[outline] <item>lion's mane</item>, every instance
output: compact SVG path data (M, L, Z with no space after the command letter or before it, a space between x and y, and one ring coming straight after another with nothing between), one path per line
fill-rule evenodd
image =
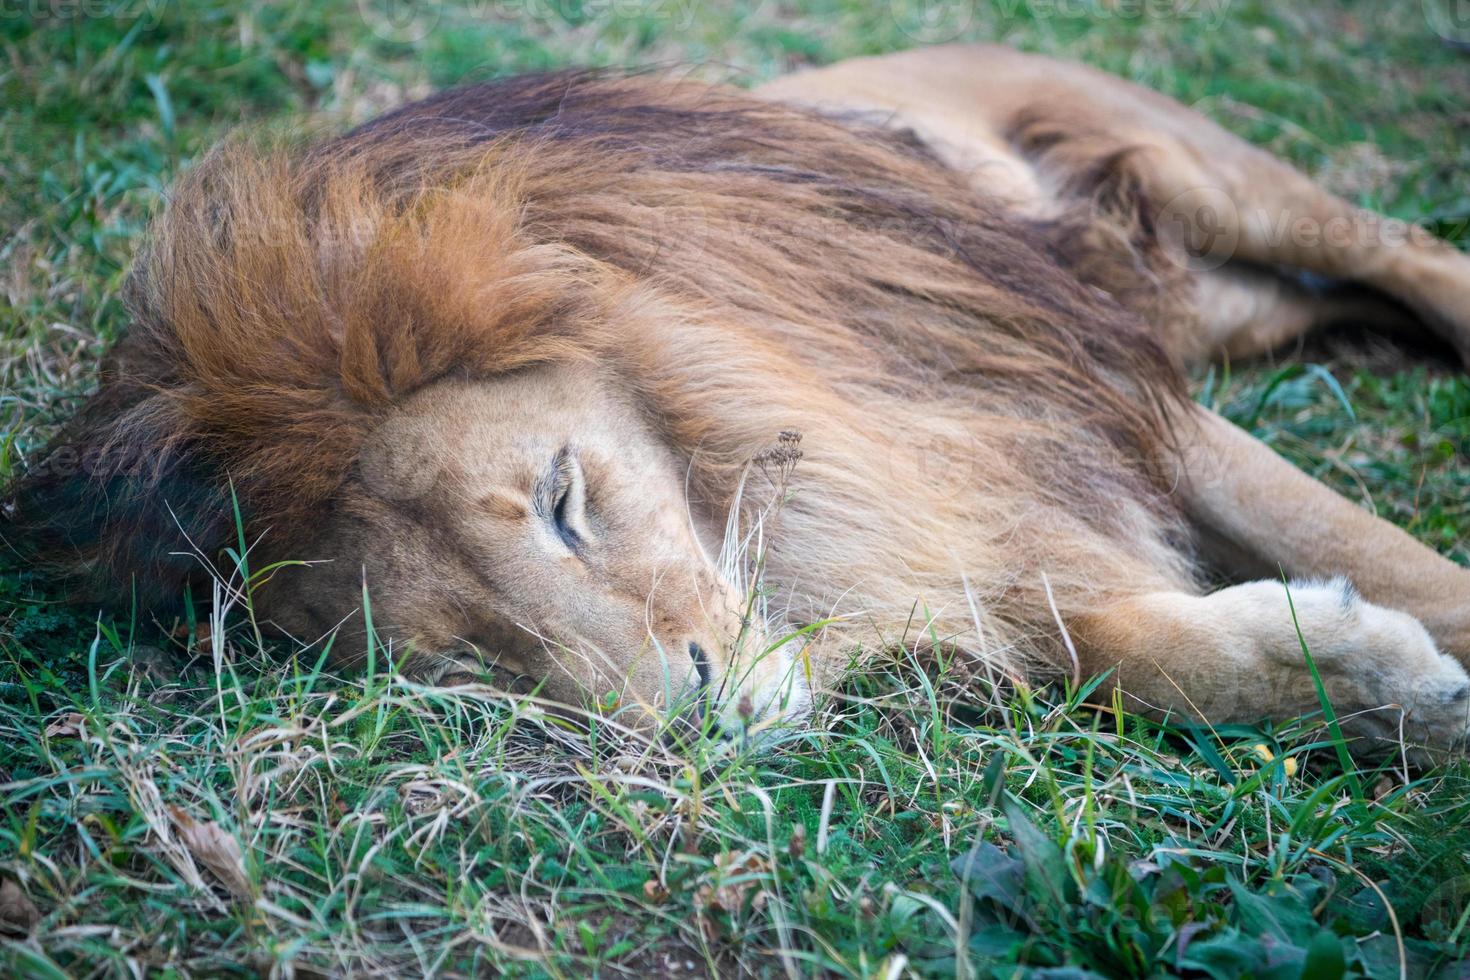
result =
M580 73L524 77L447 92L326 142L230 139L181 179L127 282L130 328L106 361L98 390L14 490L8 536L32 555L64 560L96 596L123 596L130 580L148 603L172 599L199 565L185 542L210 557L235 540L233 498L247 525L288 554L294 527L327 509L379 418L407 395L444 377L489 377L530 363L592 358L614 370L689 464L692 499L716 512L729 505L750 461L784 429L804 433L804 449L768 566L782 613L805 622L836 612L883 626L923 602L931 629L952 635L980 626L970 643L1024 659L1047 630L1045 583L1064 612L1095 600L1086 570L1104 561L1148 575L1180 564L1165 459L1181 375L1118 285L1078 271L1078 218L1049 225L1022 219L987 201L913 139L857 119L833 119L695 83Z

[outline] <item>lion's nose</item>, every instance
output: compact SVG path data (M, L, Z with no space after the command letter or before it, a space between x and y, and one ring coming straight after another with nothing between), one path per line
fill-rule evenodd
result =
M692 641L688 643L689 653L697 671L700 689L705 690L709 688L712 682L712 670L708 653L697 643Z

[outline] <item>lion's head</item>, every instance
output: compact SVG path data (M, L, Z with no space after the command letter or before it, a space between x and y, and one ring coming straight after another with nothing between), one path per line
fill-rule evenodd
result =
M420 668L482 659L534 682L543 696L562 703L579 703L591 694L624 707L619 720L641 726L679 706L719 709L718 727L733 732L751 724L801 718L809 703L804 676L785 645L771 643L750 596L737 589L718 566L722 528L708 527L687 496L688 463L675 455L618 378L587 363L527 366L490 380L444 380L423 388L383 415L315 533L293 546L298 553L332 561L278 582L262 594L275 624L306 641L328 636L362 600L363 582L371 583L371 613L399 650L420 651Z

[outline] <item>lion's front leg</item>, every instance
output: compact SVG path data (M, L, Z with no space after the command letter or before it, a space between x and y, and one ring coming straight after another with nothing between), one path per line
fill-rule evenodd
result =
M1396 526L1367 512L1301 471L1244 431L1201 407L1179 433L1177 485L1187 512L1205 540L1207 554L1243 576L1274 578L1282 573L1299 578L1347 577L1370 603L1410 613L1426 627L1440 649L1470 666L1470 571L1444 558Z
M1116 667L1113 679L1135 707L1153 715L1174 714L1220 723L1289 718L1318 710L1321 703L1301 644L1304 640L1345 732L1358 739L1356 748L1371 749L1402 740L1432 753L1462 748L1470 734L1470 677L1458 662L1441 652L1425 628L1412 616L1364 601L1346 580L1299 583L1289 589L1278 581L1257 581L1227 588L1206 596L1170 592L1146 594L1112 604L1077 620L1074 630L1084 667L1092 674Z

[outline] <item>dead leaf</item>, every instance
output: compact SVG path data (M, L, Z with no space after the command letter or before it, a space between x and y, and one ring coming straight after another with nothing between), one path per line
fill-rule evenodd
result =
M161 686L178 682L179 672L172 656L157 647L140 645L133 648L131 656L131 664L142 676L156 686Z
M78 737L83 734L85 718L80 712L71 712L50 723L44 731L45 738L69 738Z
M29 932L40 920L40 912L15 881L4 879L0 882L0 929L7 931Z
M169 806L168 810L182 841L192 855L210 871L236 898L246 901L253 900L253 891L245 871L243 857L238 841L213 821L199 821L186 811L176 806Z
M788 848L788 852L793 859L799 860L805 855L807 836L804 824L797 823L793 825Z
M765 891L757 877L770 870L770 866L759 854L752 852L742 856L731 852L725 852L716 857L713 872L715 883L703 885L695 894L698 905L733 913L740 911L747 893L753 889L759 889L752 900L752 908L760 908L764 903Z

